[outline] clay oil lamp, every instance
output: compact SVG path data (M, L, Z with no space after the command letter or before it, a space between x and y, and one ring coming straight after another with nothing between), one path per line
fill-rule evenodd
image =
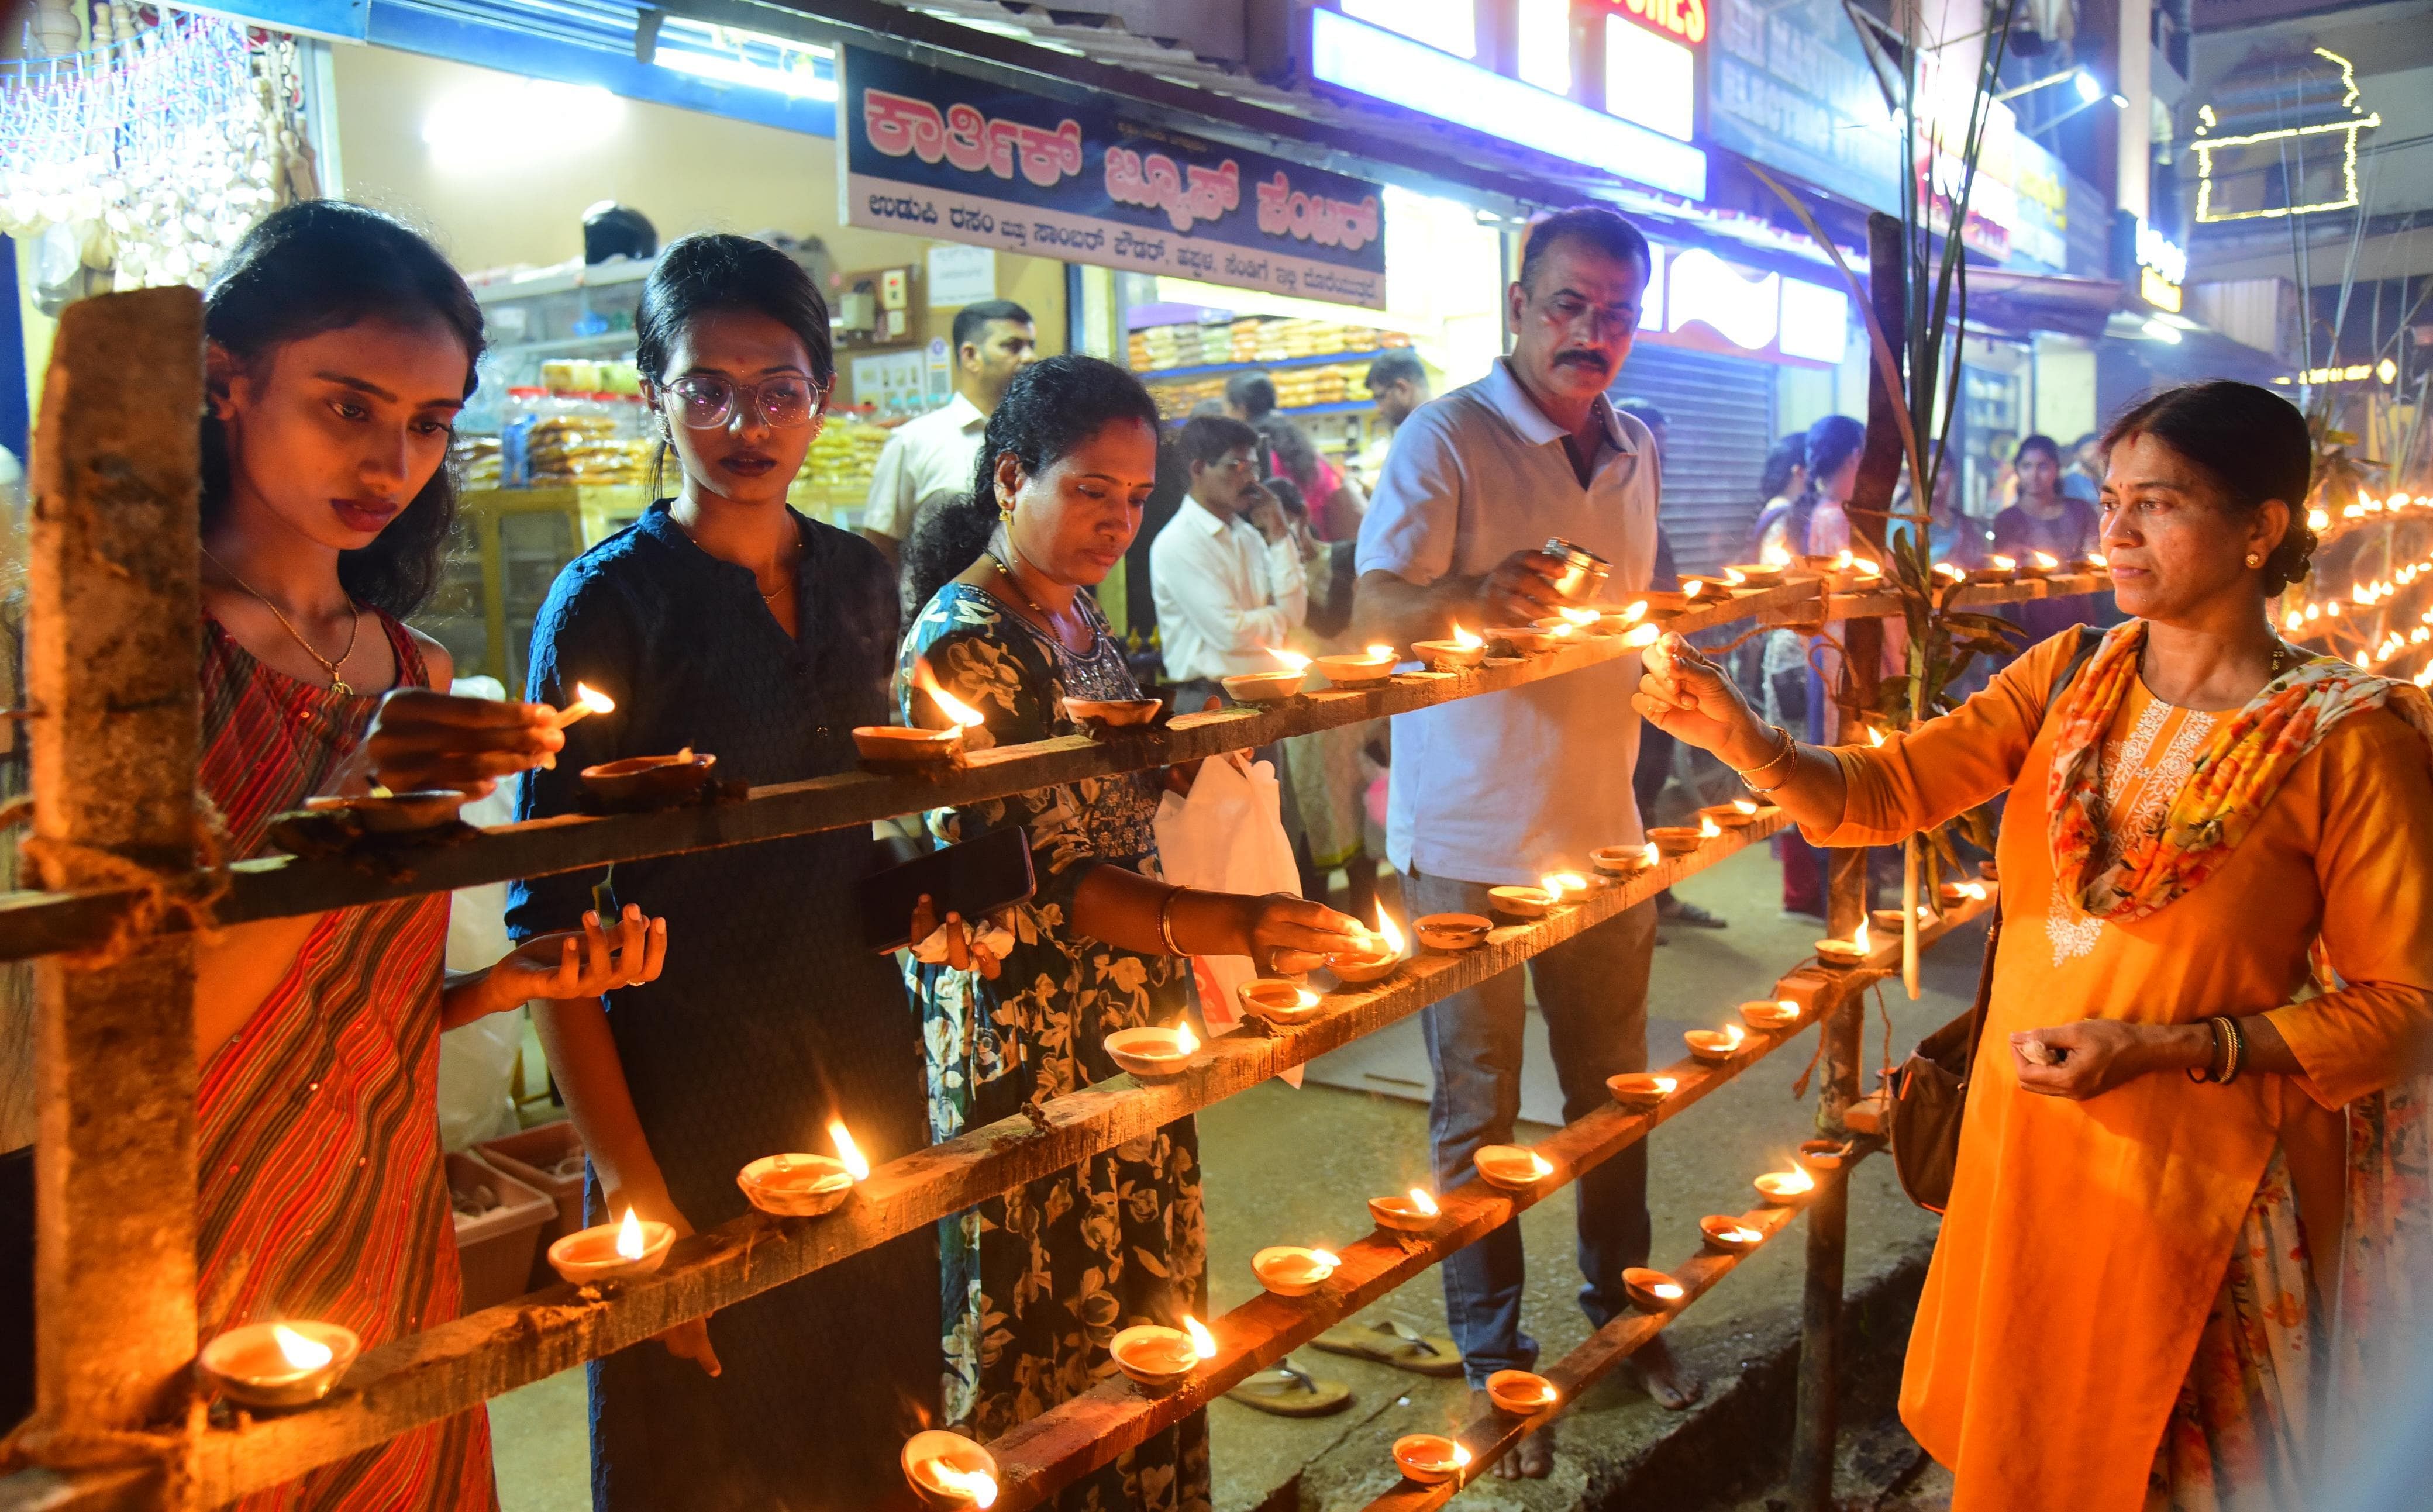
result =
M577 695L575 702L557 711L557 726L562 730L591 715L614 712L617 705L614 699L579 681L576 686Z
M1290 981L1264 977L1245 983L1236 994L1243 1010L1278 1024L1292 1024L1310 1017L1322 1006L1323 998Z
M630 1207L621 1222L593 1226L561 1237L550 1246L546 1258L564 1281L575 1284L638 1279L654 1274L663 1264L676 1237L672 1226L662 1222L639 1220Z
M1542 876L1539 884L1491 887L1489 891L1492 909L1496 912L1514 919L1541 919L1565 897L1567 878L1577 880L1580 890L1586 891L1586 881L1569 873Z
M1828 966L1846 969L1860 965L1868 959L1872 951L1867 924L1863 920L1850 940L1824 939L1815 942L1815 951L1820 960Z
M1765 1173L1755 1179L1754 1184L1762 1198L1770 1205L1786 1206L1798 1202L1814 1190L1815 1181L1806 1169L1795 1166L1788 1171Z
M1611 633L1605 628L1603 612L1593 608L1566 606L1558 609L1557 615L1539 619L1532 622L1535 627L1563 637L1598 637Z
M584 768L578 775L586 790L604 806L621 808L667 807L692 799L709 785L714 773L718 757L685 747L673 755L625 758Z
M1291 1299L1308 1294L1331 1278L1342 1264L1340 1258L1324 1249L1285 1246L1263 1249L1253 1255L1251 1265L1264 1288L1271 1294Z
M1783 563L1760 562L1728 565L1724 569L1727 580L1736 587L1761 589L1778 586L1783 581L1787 561Z
M1595 871L1609 877L1626 878L1654 867L1661 858L1660 847L1651 841L1641 846L1619 846L1602 847L1591 853L1591 864Z
M1339 953L1326 958L1326 964L1341 984L1363 985L1384 979L1399 969L1405 943L1401 932L1389 915L1380 911L1380 929L1372 936L1370 946L1360 951Z
M1645 833L1664 857L1679 857L1693 854L1707 841L1719 838L1723 831L1711 816L1702 814L1698 825L1650 826Z
M2071 565L2072 571L2082 573L2109 573L2108 556L2101 552L2089 552L2074 560Z
M1440 913L1421 916L1414 921L1415 933L1423 948L1441 954L1455 954L1473 948L1484 943L1492 926L1489 918L1466 913Z
M1634 629L1646 620L1649 610L1648 601L1642 599L1618 608L1607 607L1599 610L1600 632L1608 636L1623 635Z
M844 1202L855 1185L870 1177L870 1167L842 1120L831 1120L826 1129L837 1157L792 1153L765 1157L748 1164L738 1175L739 1185L756 1209L780 1216L816 1216L831 1211Z
M1626 1109L1644 1110L1658 1107L1678 1088L1677 1078L1667 1075L1642 1072L1621 1074L1608 1079L1608 1089L1617 1103Z
M1200 1363L1216 1357L1216 1346L1206 1329L1197 1319L1185 1314L1182 1331L1159 1325L1139 1325L1118 1332L1109 1343L1110 1352L1120 1369L1133 1381L1153 1390L1170 1389L1188 1378Z
M398 793L383 792L360 795L307 797L302 807L310 813L347 816L336 823L366 834L389 835L407 834L438 828L457 820L469 795L456 790L430 790Z
M1541 1375L1523 1370L1508 1369L1492 1372L1485 1385L1491 1402L1497 1410L1515 1417L1528 1417L1551 1408L1559 1402L1559 1393L1553 1384Z
M1065 716L1092 735L1100 735L1112 730L1142 726L1153 722L1165 706L1164 699L1090 700L1066 697L1062 700Z
M924 663L916 663L914 681L950 722L942 729L892 725L859 726L851 731L859 754L865 764L893 768L952 765L969 749L982 749L986 735L983 716L939 687Z
M1746 827L1755 822L1761 810L1761 806L1750 799L1738 799L1727 803L1701 807L1698 812L1703 820L1710 820L1723 829L1735 829Z
M1662 634L1661 626L1652 623L1642 623L1627 630L1621 637L1623 644L1628 649L1643 651L1657 643Z
M1765 1234L1736 1217L1724 1215L1707 1215L1698 1221L1707 1247L1718 1252L1735 1255L1744 1255L1752 1252L1764 1243Z
M1472 1461L1471 1452L1457 1440L1442 1435L1418 1434L1398 1438L1391 1449L1396 1464L1406 1478L1419 1485L1439 1485L1456 1478Z
M1633 1305L1644 1312L1658 1314L1673 1311L1681 1305L1686 1296L1685 1288L1668 1273L1645 1267L1633 1266L1624 1269L1623 1279L1626 1293Z
M922 1504L938 1512L961 1512L965 1509L992 1508L999 1493L996 1463L986 1449L963 1436L944 1430L927 1430L910 1437L899 1454L903 1473Z
M1897 934L1905 927L1906 916L1901 909L1878 909L1870 910L1870 923L1876 930ZM1928 905L1922 904L1917 907L1916 917L1922 926L1932 919L1932 910Z
M1727 1025L1719 1029L1693 1029L1684 1031L1684 1041L1693 1057L1704 1063L1720 1064L1728 1062L1744 1044L1748 1033L1741 1025Z
M1948 562L1937 562L1930 569L1930 587L1940 586L1957 586L1966 584L1970 579L1969 571Z
M1559 642L1555 631L1532 626L1489 627L1484 633L1490 645L1501 644L1510 654L1527 654L1550 650Z
M1516 1146L1491 1145L1478 1148L1473 1157L1473 1164L1480 1177L1492 1186L1508 1191L1523 1192L1532 1190L1554 1173L1555 1167L1533 1149Z
M1221 681L1227 694L1241 705L1281 702L1299 695L1303 689L1311 658L1297 653L1271 649L1268 654L1285 669L1272 672L1255 672L1224 676Z
M1774 1032L1791 1028L1801 1022L1802 1007L1793 999L1744 1002L1739 1010L1743 1021L1752 1029L1761 1032Z
M1404 1232L1425 1232L1436 1225L1441 1215L1440 1207L1424 1188L1414 1187L1404 1194L1393 1197L1369 1198L1368 1205L1375 1220L1381 1227Z
M1171 1027L1143 1027L1119 1030L1106 1036L1101 1043L1112 1060L1124 1071L1142 1080L1161 1080L1183 1074L1200 1046L1187 1023L1180 1022Z
M357 1357L362 1344L356 1333L338 1324L300 1319L243 1325L216 1334L200 1351L196 1365L203 1380L230 1401L248 1407L273 1409L306 1406L325 1397Z
M2032 550L2028 562L2019 565L2018 572L2022 578L2041 579L2051 575L2060 569L2061 564L2058 558L2052 554L2039 550Z
M1968 903L1984 901L1990 893L1985 883L1979 881L1964 882L1948 882L1940 884L1937 891L1939 900L1947 908L1961 906Z
M1448 672L1476 668L1486 656L1487 645L1485 639L1455 623L1451 639L1432 639L1417 641L1412 646L1413 653L1432 670Z
M1399 658L1395 649L1387 644L1370 645L1361 653L1319 656L1314 663L1316 670L1336 688L1360 688L1376 687L1388 680Z
M1829 1172L1840 1169L1847 1154L1846 1147L1839 1141L1819 1138L1806 1141L1799 1146L1795 1158L1801 1166L1811 1172Z
M1988 556L1986 566L1974 569L1969 575L1972 582L1982 584L2001 584L2016 581L2019 574L2017 560L2006 555L1994 554Z

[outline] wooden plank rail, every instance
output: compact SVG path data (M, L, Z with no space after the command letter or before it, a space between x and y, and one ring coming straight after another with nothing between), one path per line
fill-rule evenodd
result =
M556 1286L368 1351L331 1400L311 1411L208 1430L194 1447L195 1480L209 1505L269 1486L586 1360L623 1348L919 1228L1261 1083L1503 972L1767 837L1786 822L1772 810L1754 823L1535 922L1494 929L1486 944L1458 956L1418 956L1386 982L1329 994L1333 1007L1305 1023L1263 1033L1241 1030L1211 1041L1186 1075L1147 1086L1122 1076L1040 1105L1038 1121L1017 1115L880 1165L845 1208L821 1220L779 1220L754 1214L682 1242L660 1273L596 1301ZM1786 996L1855 990L1898 964L1897 936L1863 970L1800 973L1786 979ZM1974 914L1974 905L1930 926L1933 937Z
M1725 1278L1822 1199L1843 1197L1855 1164L1882 1147L1874 1140L1859 1140L1837 1171L1818 1174L1816 1191L1794 1205L1761 1207L1740 1215L1737 1222L1763 1236L1747 1253L1736 1255L1702 1249L1668 1271L1686 1293L1680 1304L1662 1314L1628 1312L1615 1317L1553 1365L1540 1371L1560 1394L1554 1408L1524 1418L1493 1411L1473 1419L1453 1435L1473 1456L1461 1474L1444 1483L1425 1487L1404 1477L1391 1490L1369 1503L1363 1512L1433 1512L1486 1473L1526 1435L1557 1419L1579 1396L1672 1323Z
M1592 637L1580 644L1451 676L1404 677L1375 691L1319 691L1282 706L1232 708L1178 718L1163 739L1101 741L1075 736L976 753L958 771L935 776L858 772L757 789L744 800L712 807L605 817L569 816L486 828L463 842L411 854L410 865L374 870L344 858L267 858L237 863L213 911L217 922L230 925L868 824L897 815L1251 748L1281 739L1503 690L1632 654L1618 637ZM106 939L138 894L128 890L0 892L0 962L89 947ZM1781 625L1899 613L1895 596L1822 594L1812 578L1738 595L1683 612L1667 625L1685 634L1746 620ZM1958 602L1976 606L2101 589L2109 579L2092 575L1970 587ZM196 896L216 879L192 872L173 883L173 891ZM187 927L175 916L163 927Z
M1877 948L1864 967L1842 971L1809 964L1778 982L1778 995L1801 1002L1808 1011L1797 1027L1771 1033L1753 1032L1730 1061L1711 1066L1689 1059L1660 1069L1680 1080L1676 1092L1653 1111L1599 1108L1533 1146L1556 1171L1527 1194L1502 1191L1475 1179L1440 1198L1443 1219L1424 1236L1378 1232L1337 1251L1344 1264L1319 1290L1298 1300L1263 1294L1209 1324L1219 1353L1171 1392L1150 1395L1118 1374L1007 1433L988 1445L998 1462L1001 1512L1033 1506L1238 1385L1625 1148L1799 1035L1810 1025L1861 1012L1866 988L1898 968L1900 946L1897 937ZM1972 901L1920 928L1921 943L1939 939L1992 905ZM1297 1236L1279 1233L1276 1243L1293 1243Z

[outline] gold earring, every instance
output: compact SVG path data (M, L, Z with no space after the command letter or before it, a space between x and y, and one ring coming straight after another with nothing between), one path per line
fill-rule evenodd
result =
M2250 569L2255 569L2261 567L2263 559L2258 554L2251 552L2245 557L2245 565Z
M1000 491L998 498L998 518L1001 522L1010 523L1014 517L1013 502Z

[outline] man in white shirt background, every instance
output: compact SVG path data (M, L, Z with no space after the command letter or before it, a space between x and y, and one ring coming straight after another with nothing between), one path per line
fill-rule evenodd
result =
M951 337L956 356L956 394L948 404L897 427L876 462L859 533L878 547L893 566L899 561L900 541L910 536L916 505L935 493L970 494L987 421L1015 374L1037 358L1032 315L1020 304L1001 299L967 305L955 315Z
M1432 399L1430 381L1421 359L1408 348L1394 348L1376 356L1366 372L1365 382L1382 428L1359 458L1358 467L1372 495L1394 434L1410 416Z
M1220 678L1231 674L1283 670L1268 651L1281 648L1306 615L1306 582L1300 551L1276 499L1259 484L1260 434L1245 422L1223 416L1198 416L1185 422L1173 442L1189 471L1188 494L1150 547L1152 590L1166 676L1178 686L1177 710L1197 711L1208 697L1221 695Z
M1526 624L1559 606L1543 544L1557 535L1608 560L1612 601L1647 587L1655 558L1659 474L1650 432L1605 398L1632 345L1651 264L1644 237L1613 211L1583 206L1538 223L1506 298L1514 348L1481 380L1423 406L1401 423L1359 537L1356 631L1401 647L1463 627ZM1628 705L1638 660L1628 657L1521 688L1394 717L1387 845L1410 913L1488 912L1488 888L1585 868L1591 849L1642 841L1631 778L1641 722ZM1607 1077L1644 1069L1646 996L1657 909L1642 904L1543 953L1528 964L1571 1120L1608 1104ZM1469 1181L1479 1147L1511 1140L1519 1109L1525 1004L1517 968L1426 1009L1422 1025L1435 1078L1429 1126L1438 1191ZM1520 1326L1525 1266L1519 1223L1507 1222L1441 1266L1449 1320L1474 1393L1495 1369L1534 1368L1539 1349ZM1582 1177L1576 1185L1582 1308L1596 1327L1627 1309L1623 1268L1645 1264L1650 1246L1644 1147L1636 1146ZM1636 1372L1661 1405L1684 1407L1699 1391L1658 1336L1634 1355ZM1503 1478L1547 1475L1553 1449L1538 1433L1495 1468Z

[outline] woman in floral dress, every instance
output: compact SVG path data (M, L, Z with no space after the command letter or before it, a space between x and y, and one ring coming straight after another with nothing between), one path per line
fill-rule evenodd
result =
M972 968L960 939L949 960L910 967L927 1040L931 1137L943 1141L1117 1074L1101 1043L1118 1028L1177 1023L1187 1011L1187 954L1250 955L1265 968L1301 970L1361 932L1356 921L1288 895L1251 897L1177 889L1153 879L1157 778L1138 773L1094 779L929 814L930 834L951 844L1014 824L1029 829L1038 887ZM1086 593L1125 555L1154 480L1157 416L1152 399L1128 373L1097 359L1048 358L1020 374L990 418L974 497L994 501L999 523L979 558L928 598L905 643L896 688L907 724L944 724L928 681L979 711L995 744L1024 742L1073 732L1062 700L1141 697L1097 604ZM1205 1246L1196 1131L1185 1118L943 1222L944 1419L985 1441L1082 1392L1114 1369L1105 1346L1117 1331L1140 1322L1172 1324L1205 1308ZM1202 1512L1211 1504L1204 1419L1195 1415L1066 1488L1057 1506Z

